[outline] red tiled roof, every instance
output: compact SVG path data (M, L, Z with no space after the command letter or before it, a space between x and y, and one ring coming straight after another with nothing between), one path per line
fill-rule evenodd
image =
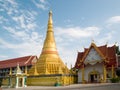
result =
M98 48L105 57L107 53L107 45L103 45L105 46L99 46Z
M21 66L32 65L32 61L35 57L37 60L37 56L24 56L26 57L21 57L12 59L4 60L0 61L0 69L5 68L16 67L18 63L20 67Z
M108 59L109 61L108 66L112 65L116 66L116 50L115 46L111 46L113 47L109 47L107 48L108 54Z
M97 47L101 54L107 59L108 63L106 63L108 68L109 67L112 65L116 66L116 62L117 64L116 59L116 46L108 47L106 46L108 45L105 45ZM78 52L77 59L76 58L75 68L80 68L84 63L84 59L81 63L80 60L82 60L85 54L91 47L90 48L86 48L85 47L84 52ZM92 45L92 47L93 47L93 46Z
M81 60L84 54L83 52L78 52L77 59L75 65L76 68L80 68L81 63L80 60L80 58ZM78 64L78 62L79 62L79 63Z

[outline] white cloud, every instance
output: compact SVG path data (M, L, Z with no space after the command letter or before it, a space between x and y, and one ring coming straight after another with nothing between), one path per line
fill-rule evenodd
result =
M11 15L16 12L17 12L17 9L16 9L18 5L18 3L17 3L13 0L0 0L1 4L0 2L0 6L2 9L0 10L5 11L7 11L5 12L9 15Z
M78 27L66 28L56 27L55 29L57 33L55 34L62 36L68 36L72 38L83 38L92 37L93 35L96 36L100 33L100 28L96 27L90 27L82 28Z
M71 23L71 20L69 19L63 21L66 23Z
M0 58L5 59L9 57L5 55L0 55Z
M38 39L39 36L37 32L32 32L31 38L34 40Z
M37 14L37 12L32 10L27 9L25 10L26 9L21 9L20 6L19 2L18 4L17 1L13 0L4 0L6 1L1 0L2 3L0 3L0 7L3 9L1 9L2 11L0 12L3 12L7 15L2 16L4 15L0 15L2 17L2 21L0 21L0 23L2 23L5 19L9 18L10 21L6 22L4 22L8 25L12 25L13 22L15 25L13 27L17 26L18 27L21 29L28 31L31 30L35 30L35 29L37 26L35 20L37 19L35 18ZM3 19L4 16L4 20Z
M5 43L6 45L6 42L2 39L0 37L0 45L2 48Z
M16 0L5 0L7 1L13 5L17 5L18 4L14 1Z
M83 44L79 44L82 42L80 41L84 39L83 38L88 40L89 42L89 38L98 36L100 32L100 28L99 27L91 26L92 27L87 27L83 28L79 27L69 27L71 28L67 27L66 28L58 27L57 27L54 29L55 33L55 39L57 43L57 47L62 60L65 62L63 63L67 63L69 68L70 68L70 67L72 63L73 67L76 60L77 54L77 50L81 49L82 47L83 49Z
M3 28L8 31L11 35L12 36L16 39L27 40L28 40L30 36L24 31L16 31L14 28L10 27L6 27L4 26Z
M24 11L24 14L23 14L19 16L15 16L11 18L17 23L18 27L19 26L25 30L28 30L26 31L30 30L34 30L36 27L37 26L35 20L34 12L32 13L31 11L31 13L27 11L26 15ZM22 12L23 12L23 11L22 10Z
M113 40L114 36L114 31L113 31L106 33L102 36L101 37L96 39L98 44L101 45L103 45L107 43L114 43L116 41Z
M36 20L37 22L36 18L37 20L36 16L38 15L36 11L32 10L31 8L29 9L23 9L19 7L20 5L21 4L16 2L18 1L12 0L0 0L0 2L3 2L1 3L0 4L0 12L5 13L0 15L0 24L2 24L1 28L4 30L8 30L7 31L6 35L8 35L9 39L4 39L0 38L0 48L9 50L9 53L14 53L14 51L16 56L35 55L39 55L41 50L42 41L41 39L42 35L39 35L36 29L37 27ZM43 5L45 4L46 6L46 2L44 0L40 0L40 1ZM14 42L10 42L11 39ZM9 22L8 20L9 18Z
M14 51L18 57L19 56L32 55L39 55L41 50L42 46L41 47L42 43L41 40L37 41L28 41L21 43L16 43L18 44L12 43L10 43L4 40L5 39L0 39L0 47L10 50L12 50L9 52L13 52Z
M14 20L17 22L19 22L22 28L25 28L25 20L23 19L25 19L23 15L17 17L13 17L13 21Z
M32 41L36 42L40 42L37 40L40 40L41 42L42 35L39 35L38 32L33 31L29 32L27 32L24 30L15 30L14 28L10 27L6 27L4 26L3 28L8 31L11 36L16 39L24 42L34 42Z
M19 45L16 45L9 43L3 39L0 38L0 43L2 47L6 48L10 48L15 49L19 47Z
M73 47L74 45L73 46L72 44L72 48L68 48L63 46L58 45L57 49L58 47L58 52L60 56L60 57L64 63L64 64L67 63L67 65L70 69L71 63L73 67L74 64L76 59L77 51L74 49L77 47ZM71 46L70 44L69 42L69 46Z
M46 3L46 0L40 0L41 3Z
M0 16L0 24L2 24L8 21L7 19L2 16Z
M39 9L47 10L49 5L47 1L45 0L32 0L36 7L41 8Z
M114 16L110 18L106 21L111 24L116 23L120 23L120 16Z

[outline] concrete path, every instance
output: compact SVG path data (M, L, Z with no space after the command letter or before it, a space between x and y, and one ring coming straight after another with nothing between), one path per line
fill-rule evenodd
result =
M3 87L2 90L120 90L120 83L102 83L100 84L75 84L67 86L57 86L59 87L51 86L30 86L23 88L11 88Z

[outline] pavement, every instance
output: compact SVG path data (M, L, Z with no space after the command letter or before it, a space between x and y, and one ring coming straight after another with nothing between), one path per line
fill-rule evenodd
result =
M2 87L2 90L80 90L78 89L83 90L92 90L89 88L97 87L95 88L103 87L108 88L106 87L112 88L110 87L114 88L114 86L117 86L118 90L120 90L120 83L96 83L94 84L74 84L66 86L56 86L58 87L52 86L30 86L22 88L14 88ZM106 90L108 90L107 88Z

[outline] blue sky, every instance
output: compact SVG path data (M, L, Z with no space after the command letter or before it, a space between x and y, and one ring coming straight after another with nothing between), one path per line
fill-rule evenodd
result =
M69 68L72 63L73 66L76 60L78 50L79 51L83 51L85 46L87 49L90 45L92 40L99 46L108 43L108 46L114 45L116 41L118 46L120 46L120 35L119 31L120 27L120 0L0 0L0 54L0 60L4 60L6 59L19 57L29 55L36 55L39 57L42 48L46 33L47 28L48 16L49 11L51 8L53 13L53 17L54 33L58 51L60 56L64 62L65 64L66 62Z

